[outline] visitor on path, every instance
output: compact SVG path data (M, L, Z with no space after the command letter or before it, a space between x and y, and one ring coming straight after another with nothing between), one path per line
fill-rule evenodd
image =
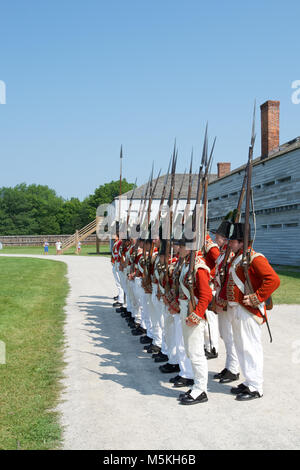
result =
M59 255L61 254L61 249L62 245L60 240L58 240L55 245L56 247L56 254Z
M49 248L49 244L47 240L45 240L44 243L44 255L48 255Z

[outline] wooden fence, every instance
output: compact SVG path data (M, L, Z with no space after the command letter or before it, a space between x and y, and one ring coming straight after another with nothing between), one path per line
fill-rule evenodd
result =
M54 245L59 239L62 243L67 240L71 235L66 234L64 235L27 235L21 236L23 235L13 236L0 236L0 241L4 247L15 246L43 246L45 240L47 240L50 245ZM84 244L91 245L96 245L96 233L90 235L84 240ZM109 239L106 241L102 241L104 240L99 241L100 245L105 245L109 244Z

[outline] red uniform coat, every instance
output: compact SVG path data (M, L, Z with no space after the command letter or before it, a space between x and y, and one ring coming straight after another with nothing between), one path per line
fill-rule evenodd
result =
M249 295L253 306L246 306L243 302L244 294L235 283L231 272L234 262L241 253L238 253L235 258L232 259L231 266L228 273L226 287L226 293L227 301L237 302L249 311L259 317L263 317L258 307L260 303L265 302L280 285L280 280L277 274L263 255L259 253L255 253L252 249L251 254L250 265L248 270L250 279L254 293ZM236 265L235 271L238 277L244 285L245 281L245 275L241 263ZM264 305L264 311L266 315L266 309Z
M194 295L198 301L194 312L193 312L187 317L191 322L195 324L199 324L201 320L206 320L205 313L212 298L212 290L210 286L210 270L207 266L205 261L200 251L197 254L195 262L195 270ZM186 288L188 283L184 282ZM185 276L185 281L187 281L187 276Z

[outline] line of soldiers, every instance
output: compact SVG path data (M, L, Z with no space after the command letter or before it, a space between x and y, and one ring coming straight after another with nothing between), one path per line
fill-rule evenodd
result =
M193 291L196 301L195 307L193 311L188 307L191 300L191 286L188 274L191 254L190 241L183 233L172 239L172 249L166 266L166 243L160 230L158 238L142 237L138 239L116 235L112 251L113 272L118 292L113 305L126 320L133 336L140 336L140 341L156 363L161 363L159 370L165 374L171 373L176 374L170 380L174 388L187 387L188 391L179 395L180 404L187 405L207 402L208 365L207 361L218 356L219 335L225 343L226 356L224 369L213 377L222 384L238 381L241 371L245 381L230 389L238 401L252 400L263 396L263 351L261 337L261 326L266 320L266 303L280 283L279 278L263 254L255 252L251 246L251 236L248 237L250 258L248 272L253 288L253 293L245 295L245 273L242 266L242 257L246 230L251 229L240 223L235 223L226 218L215 232L215 242L207 231L202 250L196 252L193 274Z

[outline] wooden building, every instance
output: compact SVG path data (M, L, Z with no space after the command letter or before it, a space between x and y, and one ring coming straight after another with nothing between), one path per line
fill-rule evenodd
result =
M297 243L300 238L300 136L280 146L279 139L279 101L267 101L261 107L261 155L253 161L252 183L255 214L255 222L251 220L252 235L254 239L254 249L265 254L271 263L285 265L300 265L300 250ZM210 175L208 189L208 207L209 229L216 228L228 212L236 208L244 176L246 164L232 171L230 162L219 162L217 175ZM176 174L174 202L184 177L183 187L177 212L183 212L186 202L188 186L188 175ZM165 177L161 176L159 180L152 204L152 219L157 215ZM140 206L140 201L145 188L146 184L136 189L131 211L131 220L135 219ZM126 219L127 209L132 192L130 191L124 195L121 204L121 219ZM117 218L119 199L116 198L112 207L113 212L112 219ZM192 204L196 200L197 180L196 175L193 181L192 198ZM165 194L169 195L169 183Z
M261 156L253 160L253 167L252 184L256 224L251 220L252 235L254 239L254 249L265 254L271 263L285 265L300 265L300 251L298 244L300 237L300 136L280 146L279 141L279 101L268 101L261 106ZM244 165L211 182L208 188L208 201L210 228L215 228L219 225L225 214L236 207L244 175L245 165Z

